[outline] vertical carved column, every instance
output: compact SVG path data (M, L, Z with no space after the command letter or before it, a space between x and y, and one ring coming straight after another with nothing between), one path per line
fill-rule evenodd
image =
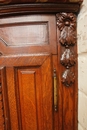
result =
M77 83L77 43L77 39L76 22L76 15L72 13L59 13L56 15L57 21L57 30L58 36L57 34L58 40L58 55L59 73L59 130L77 130L77 100L78 102L77 97L78 90Z
M67 86L67 87L72 85L75 81L75 74L72 68L74 65L75 67L76 61L76 53L74 47L75 46L77 41L76 32L76 15L75 15L72 13L59 13L56 15L57 19L57 25L60 31L59 42L61 45L61 55L60 60L61 66L62 64L65 68L64 72L62 74L61 80L64 85Z

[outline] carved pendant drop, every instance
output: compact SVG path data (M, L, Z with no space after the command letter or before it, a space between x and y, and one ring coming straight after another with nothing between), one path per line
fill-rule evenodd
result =
M59 13L56 15L57 19L57 25L60 32L59 41L59 42L61 45L61 47L63 51L63 53L61 53L60 62L65 68L65 70L62 75L61 80L64 85L67 86L67 87L72 85L75 81L75 76L74 72L70 70L70 67L76 67L74 66L76 63L76 56L74 51L74 47L76 46L77 39L76 24L76 15L72 13Z
M75 55L73 51L69 49L66 49L61 56L61 59L60 60L62 65L66 67L67 69L75 65L76 61L76 59Z
M65 71L62 76L62 83L66 86L68 87L72 85L75 81L75 76L73 72L68 69L66 70Z

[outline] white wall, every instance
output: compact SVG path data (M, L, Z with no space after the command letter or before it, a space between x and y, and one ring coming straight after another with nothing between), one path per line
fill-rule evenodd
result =
M77 28L78 32L78 80L79 92L78 90L79 95L78 108L78 130L87 130L87 0L84 0L84 1L81 7L81 10L78 16L78 22L77 20L78 24Z

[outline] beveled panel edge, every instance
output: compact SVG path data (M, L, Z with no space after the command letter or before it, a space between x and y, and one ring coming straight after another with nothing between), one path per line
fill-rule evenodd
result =
M67 12L78 13L80 8L80 4L76 3L71 3L73 4L69 3L57 4L56 3L54 4L50 3L52 4L48 3L45 4L45 3L42 4L38 3L40 4L22 4L10 5L6 5L0 6L0 16L7 15L12 15L23 14L27 13L25 14L31 14L35 13L33 14L42 13L54 13L63 12Z

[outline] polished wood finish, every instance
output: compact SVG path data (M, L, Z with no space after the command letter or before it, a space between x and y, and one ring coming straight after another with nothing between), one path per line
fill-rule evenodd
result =
M58 97L60 98L59 103L61 107L60 106L59 115L63 117L61 118L62 124L60 125L60 129L67 130L67 129L70 130L70 129L72 130L77 129L77 122L76 124L77 116L77 109L76 111L77 105L77 98L78 88L76 84L77 84L77 56L76 52L77 50L77 46L76 27L76 15L72 13L59 13L55 16L57 16L57 22L58 28L57 32L59 40L58 53L59 54L58 61L60 62L59 65L60 73L60 77L59 77L61 81L60 84L61 87L59 89L60 95L62 91L62 95ZM60 32L60 36L59 34ZM61 111L62 109L62 113ZM60 120L59 121L60 123Z
M47 54L46 55L44 54L45 55L40 55L30 56L23 58L22 56L19 60L18 57L18 55L14 60L14 55L12 58L10 62L8 62L8 59L10 58L5 59L6 65L6 69L5 73L6 75L5 80L7 80L6 84L8 87L8 97L10 113L10 121L11 129L13 130L17 129L24 130L32 129L30 130L47 129L53 129L53 115L52 104L53 104L51 99L53 98L52 95L52 73L51 60L51 56ZM11 61L12 65L8 63L10 63ZM31 59L31 63L30 60L27 59ZM27 61L26 63L23 61ZM5 58L3 57L2 57L3 59ZM2 64L3 66L3 61ZM16 64L13 63L15 62ZM19 65L18 63L19 61Z
M0 126L0 130L77 130L77 103L78 99L77 95L78 91L77 74L77 49L76 18L76 14L78 13L80 5L80 1L55 1L60 3L53 3L53 4L48 1L36 1L39 2L48 2L47 4L43 3L29 4L30 0L27 4L22 4L27 1L11 1L10 6L9 4L0 6L0 67ZM56 102L57 109L55 109L55 100ZM63 11L65 13L59 13Z
M19 3L17 4L26 3L54 3L52 2L57 3L81 3L83 1L81 0L0 0L0 4L14 4Z
M4 53L3 54L7 55L8 54L19 54L36 53L49 52L55 54L57 53L56 43L56 21L55 16L50 14L51 15L38 15L38 14L36 15L17 16L13 17L5 18L0 19L0 31L1 36L0 40L1 42L0 46L1 50L0 51Z
M78 13L80 8L80 4L76 3L71 3L73 4L69 3L67 4L61 3L63 4L56 4L58 3L54 4L56 3L51 4L53 3L48 3L44 4L43 2L43 4L40 3L36 4L21 4L7 5L2 5L0 8L0 16L16 15L20 14L18 15L25 14L29 14L33 13L34 14L41 13L39 14L44 13L50 13L54 14L60 12L69 12Z

